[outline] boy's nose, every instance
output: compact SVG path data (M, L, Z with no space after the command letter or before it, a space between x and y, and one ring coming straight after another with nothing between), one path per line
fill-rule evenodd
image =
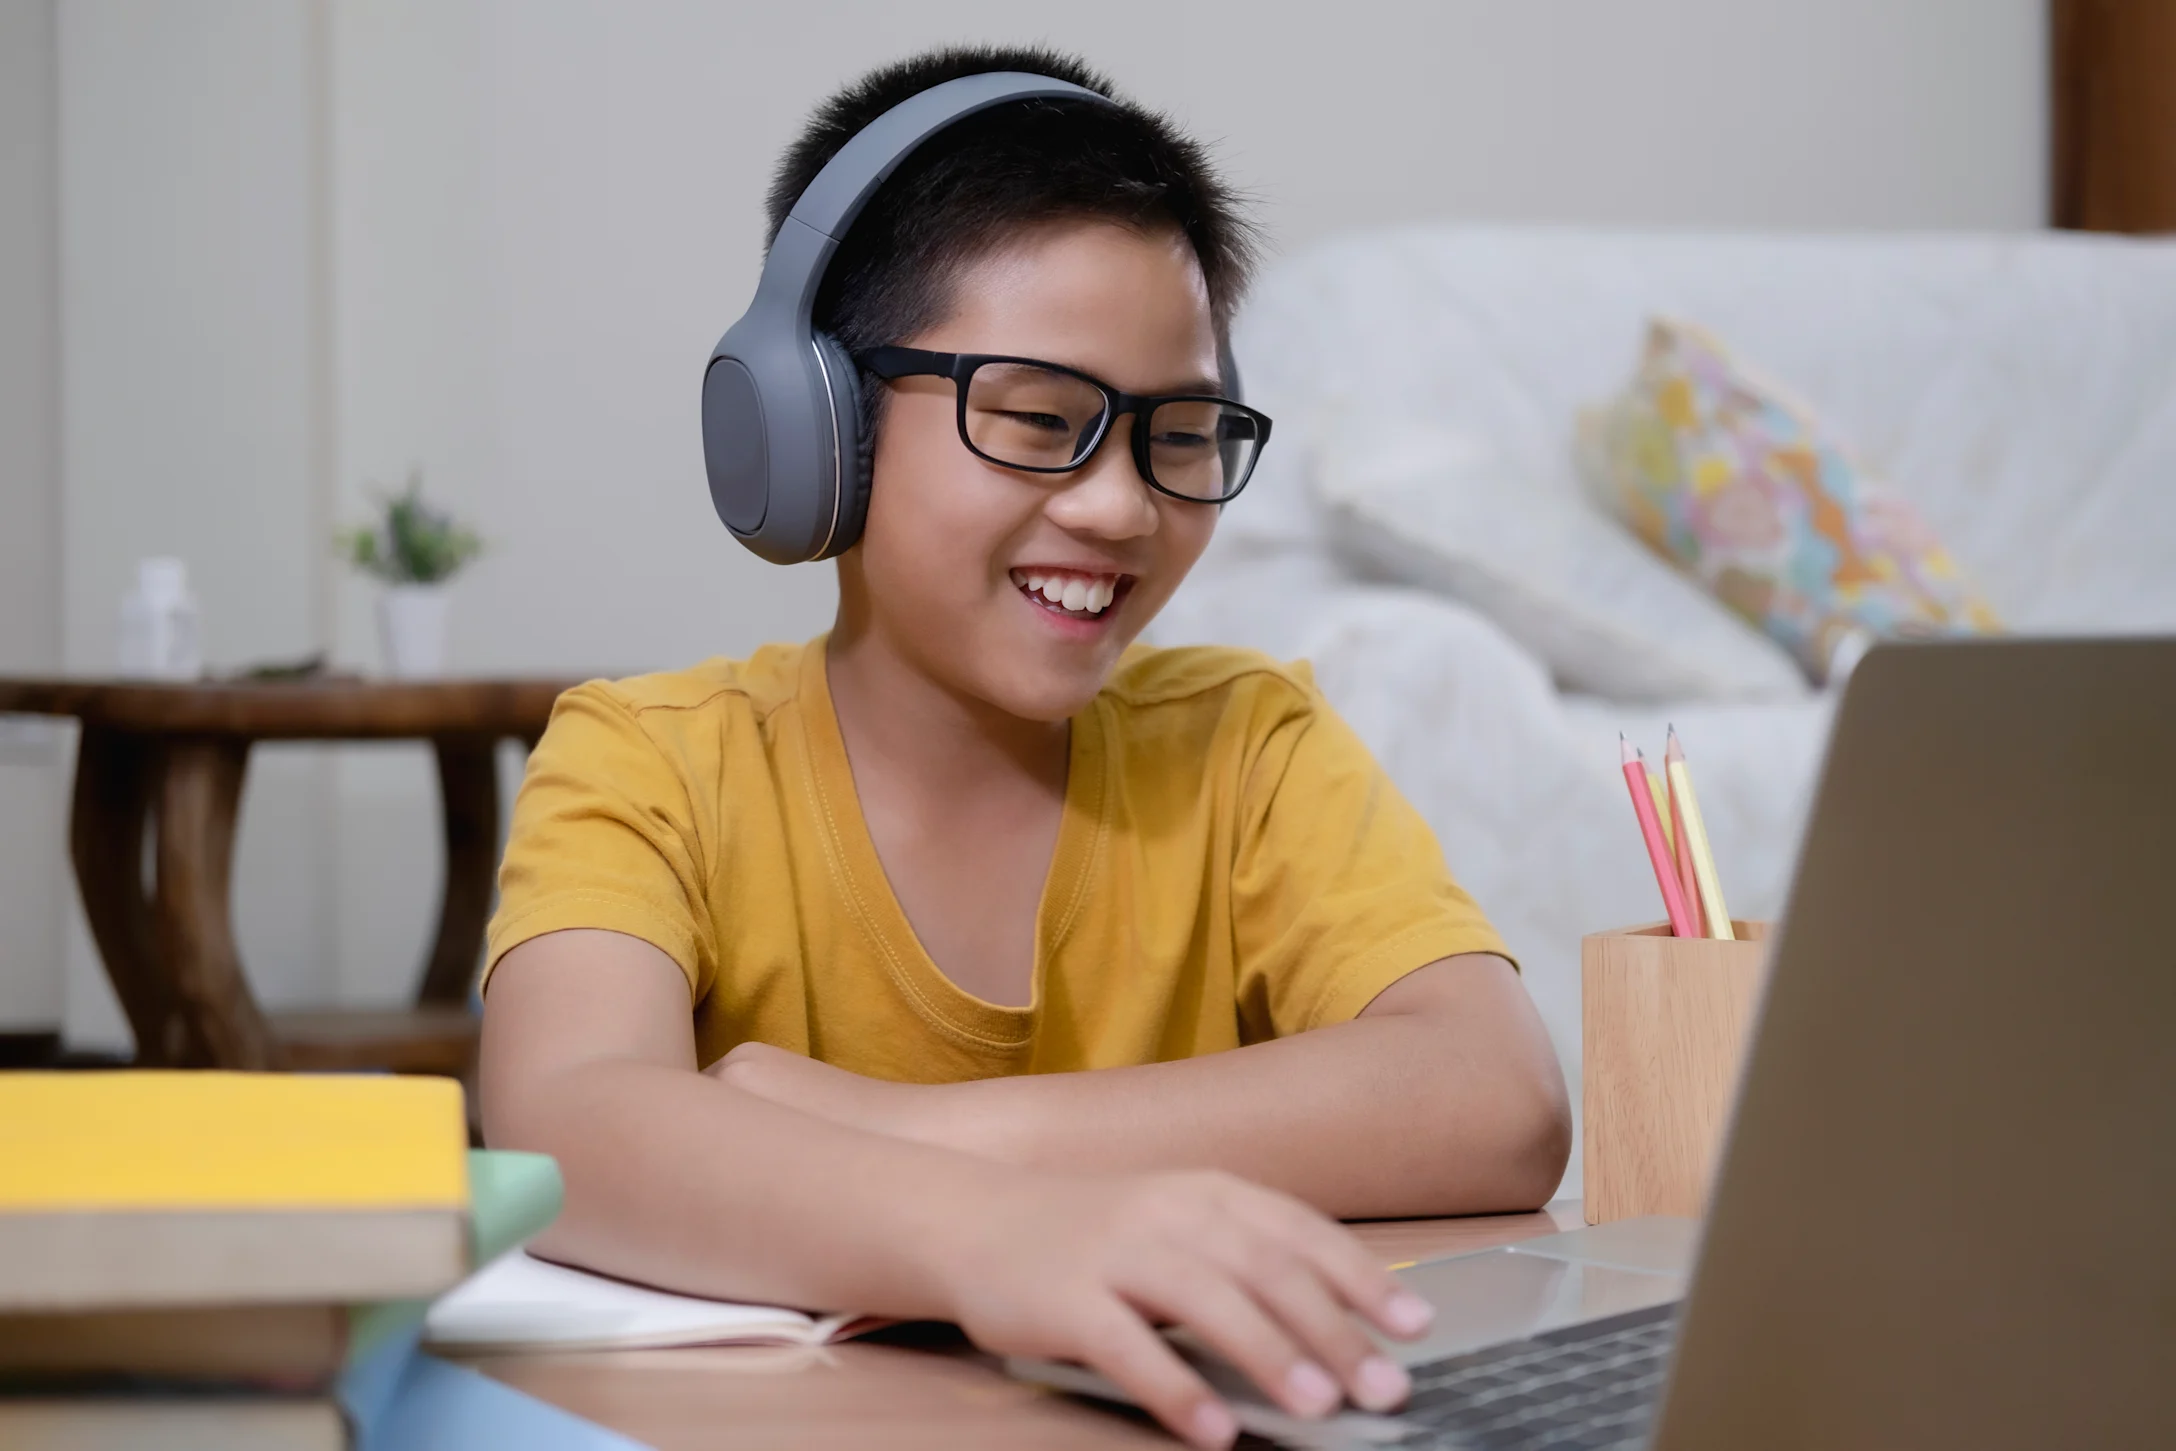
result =
M1140 476L1133 452L1131 431L1136 419L1130 414L1115 419L1093 458L1068 477L1066 486L1054 495L1048 511L1053 521L1068 529L1112 539L1133 538L1155 532L1159 518L1151 487Z

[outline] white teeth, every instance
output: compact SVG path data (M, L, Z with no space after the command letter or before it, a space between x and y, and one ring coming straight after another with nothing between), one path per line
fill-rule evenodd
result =
M1008 572L1014 584L1030 593L1039 595L1048 602L1073 613L1098 614L1110 606L1116 595L1118 582L1116 578L1052 575L1014 569Z

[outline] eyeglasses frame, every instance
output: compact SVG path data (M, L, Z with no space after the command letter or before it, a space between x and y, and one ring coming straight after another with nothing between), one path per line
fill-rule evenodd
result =
M940 352L888 344L854 354L856 363L886 381L913 376L948 377L955 385L957 430L964 446L975 456L1004 469L1041 474L1071 473L1087 465L1096 456L1118 417L1131 413L1142 426L1132 429L1132 453L1139 477L1157 492L1186 503L1220 505L1228 503L1244 489L1270 437L1272 419L1267 415L1233 399L1202 393L1136 395L1117 388L1081 370L1039 359L1010 355ZM1034 466L1009 462L986 453L972 441L967 421L968 383L976 370L991 362L1029 366L1077 378L1098 390L1106 403L1092 439L1073 462L1060 466ZM1219 497L1207 498L1181 493L1156 481L1150 457L1146 421L1163 403L1209 402L1247 414L1258 426L1256 448L1238 485Z

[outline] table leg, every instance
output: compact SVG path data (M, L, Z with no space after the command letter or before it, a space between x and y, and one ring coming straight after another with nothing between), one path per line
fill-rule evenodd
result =
M71 857L87 921L110 980L129 1021L136 1043L136 1061L142 1066L194 1066L207 1061L160 963L156 931L144 880L143 847L149 808L161 780L161 748L155 738L86 724L81 733L76 762L70 834Z
M490 911L498 841L499 807L494 738L478 736L442 736L434 738L441 787L445 849L445 874L437 934L418 992L418 1004L465 1004L477 969Z
M213 1067L267 1071L281 1066L277 1046L244 976L232 932L230 888L235 828L249 745L245 739L180 738L167 743L157 816L155 920L159 947L169 981Z

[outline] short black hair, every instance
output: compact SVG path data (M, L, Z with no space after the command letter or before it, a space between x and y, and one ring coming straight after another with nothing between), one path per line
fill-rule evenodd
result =
M1118 96L1109 81L1078 58L1046 47L973 46L932 50L872 71L823 102L783 157L767 197L768 239L774 241L788 211L827 161L859 130L909 97L954 78L995 71L1022 71L1060 79L1111 98L1116 105L1038 99L999 106L959 121L916 150L886 179L854 222L829 266L816 302L815 323L853 351L900 342L943 320L959 270L1021 228L1066 218L1107 220L1137 228L1174 227L1190 241L1201 267L1220 344L1254 266L1258 237L1238 195L1215 174L1206 151L1162 117Z

